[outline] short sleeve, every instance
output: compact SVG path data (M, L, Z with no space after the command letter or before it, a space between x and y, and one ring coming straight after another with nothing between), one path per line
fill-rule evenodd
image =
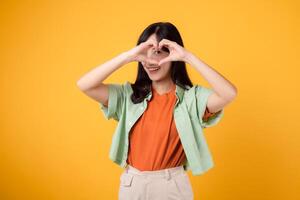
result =
M209 95L213 93L213 90L209 88L203 86L197 85L196 88L196 105L197 109L198 117L200 121L202 128L211 127L215 125L220 121L224 114L224 108L221 110L215 113L211 114L212 113L204 114L208 112L207 109L207 103Z
M110 119L112 118L116 120L118 122L122 113L122 110L125 99L125 86L123 83L122 85L118 84L108 84L108 90L109 96L108 101L108 105L107 107L103 104L100 102L99 103L100 108L104 115L106 119Z

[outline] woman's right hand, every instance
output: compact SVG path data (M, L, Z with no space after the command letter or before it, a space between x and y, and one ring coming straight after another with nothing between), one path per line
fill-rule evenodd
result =
M129 57L129 62L135 61L140 62L145 66L146 63L150 65L158 65L158 61L154 59L147 57L147 51L148 49L153 47L156 49L158 49L158 42L152 39L148 39L147 41L143 42L131 49L126 52Z

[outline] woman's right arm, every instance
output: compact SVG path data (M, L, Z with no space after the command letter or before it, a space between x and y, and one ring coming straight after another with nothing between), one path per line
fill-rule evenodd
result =
M108 84L104 84L103 81L111 74L116 70L122 66L130 62L135 61L146 63L158 64L157 61L147 57L146 54L147 49L153 47L158 48L158 45L156 41L152 39L150 39L141 43L133 48L118 55L112 59L108 61L93 69L80 78L77 82L77 86L87 95L93 99L101 103L107 107L108 105L108 100L109 96L108 92Z
M131 55L131 54L126 51L122 53L91 70L87 73L82 76L77 82L77 86L81 89L80 90L93 99L104 104L106 107L108 104L108 84L104 84L103 81L111 74L122 66L134 60Z

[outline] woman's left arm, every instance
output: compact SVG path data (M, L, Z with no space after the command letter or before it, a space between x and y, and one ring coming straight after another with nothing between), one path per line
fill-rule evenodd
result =
M209 111L209 112L214 113L220 110L233 100L236 97L237 93L237 88L223 76L211 67L197 57L192 53L186 50L185 49L185 53L183 57L183 61L189 64L197 70L209 83L214 91L208 98L207 107Z

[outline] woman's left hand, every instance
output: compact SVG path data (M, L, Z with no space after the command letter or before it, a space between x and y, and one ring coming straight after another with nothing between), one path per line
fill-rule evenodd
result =
M161 50L163 46L169 49L169 55L163 59L159 61L158 65L160 66L165 63L171 61L185 61L186 55L187 57L188 52L185 48L178 44L174 41L173 41L166 39L162 39L159 43L158 49Z

